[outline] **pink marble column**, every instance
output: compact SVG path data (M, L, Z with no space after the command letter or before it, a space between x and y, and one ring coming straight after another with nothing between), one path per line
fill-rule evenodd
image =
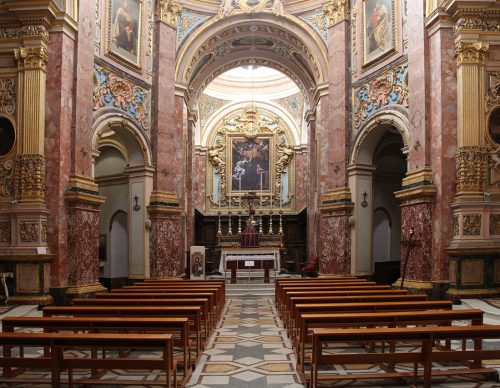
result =
M313 114L309 119L309 183L307 209L307 227L308 225L307 238L308 254L310 258L318 254L317 247L318 232L317 215L318 193L318 168L317 163L318 159L317 154L317 124L317 116L315 118Z
M64 202L64 193L67 187L71 166L70 152L71 148L71 135L74 107L72 99L67 97L74 95L74 82L73 75L75 58L74 53L76 43L73 38L62 32L52 32L50 38L50 43L48 49L48 64L47 68L45 150L47 175L46 180L46 201L49 212L47 218L47 238L50 251L55 257L51 264L51 288L67 287L68 278L67 209Z
M436 281L449 279L448 274L448 256L445 251L453 236L453 213L450 205L453 201L456 187L455 180L457 137L457 89L456 66L453 31L449 23L433 28L434 33L429 36L429 49L430 61L433 65L430 74L430 117L429 124L431 148L431 163L434 174L434 184L437 188L436 199L433 211L432 242L433 246L432 253L432 280Z
M349 220L352 210L352 203L348 186L348 178L347 167L349 156L351 89L350 58L351 52L350 41L350 22L346 17L330 26L328 31L329 37L328 49L329 55L329 93L321 107L322 115L318 133L318 137L320 145L318 165L319 175L319 198L321 202L319 220L319 243L320 273L325 274L345 274L350 272L351 266L351 244Z
M186 221L186 239L188 247L194 244L194 225L195 203L194 182L193 167L195 162L194 157L194 128L197 118L193 115L188 115L188 119L186 131L186 144L185 153L186 163L185 182L186 186L185 195Z
M150 261L151 275L155 277L175 276L183 273L186 242L186 222L184 213L186 186L186 148L187 144L183 124L185 103L183 98L175 95L176 26L171 22L177 18L165 18L164 10L159 9L159 17L155 25L156 31L154 54L154 71L152 113L152 129L151 136L153 156L156 169L153 178L153 191L148 209L152 225L150 236Z

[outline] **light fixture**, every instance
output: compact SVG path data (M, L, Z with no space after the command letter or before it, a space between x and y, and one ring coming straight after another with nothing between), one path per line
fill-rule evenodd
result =
M361 205L364 209L365 208L368 206L368 202L366 200L367 196L367 192L365 191L363 194L363 202L362 200Z
M137 195L135 195L133 199L134 199L135 203L134 207L133 205L133 209L134 211L138 211L142 208L141 207L138 203L138 199L139 199Z

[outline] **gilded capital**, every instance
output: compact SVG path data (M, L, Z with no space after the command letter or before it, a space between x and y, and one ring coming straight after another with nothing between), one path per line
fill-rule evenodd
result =
M462 42L462 41L457 44L455 49L457 56L457 65L459 66L463 64L478 64L476 65L484 64L487 58L487 53L489 49L489 43L481 42Z
M37 70L37 69L45 71L48 59L47 51L45 47L22 47L14 50L15 57L18 63L19 70Z
M349 0L331 0L323 5L323 11L328 20L329 28L345 20L349 20L350 16L349 4Z
M179 4L177 0L159 0L158 7L158 19L173 28L177 28L178 21L178 17L182 10L182 5Z

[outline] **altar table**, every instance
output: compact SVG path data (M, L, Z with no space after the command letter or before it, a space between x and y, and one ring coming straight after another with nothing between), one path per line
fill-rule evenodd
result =
M227 262L236 261L239 269L263 269L263 263L266 261L272 261L273 265L272 269L276 270L279 268L280 258L280 249L264 248L223 248L221 254L221 258L219 268L219 272L225 272L227 269ZM245 267L245 261L254 261L255 265L252 267Z

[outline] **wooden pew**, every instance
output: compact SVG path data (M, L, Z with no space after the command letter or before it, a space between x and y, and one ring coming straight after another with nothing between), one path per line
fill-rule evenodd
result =
M12 368L23 368L46 369L51 370L51 381L52 387L57 388L61 387L61 371L68 369L69 385L84 383L101 384L108 384L111 382L104 380L99 380L93 376L89 379L72 381L72 369L109 369L152 370L156 369L164 371L166 375L166 381L162 385L169 387L177 385L176 364L173 358L172 343L172 334L115 334L111 333L101 334L32 333L0 333L0 342L4 347L4 351L0 361L0 366L7 369L10 375L3 376L1 380L15 382L12 372ZM64 353L65 348L76 348L116 348L127 347L157 349L162 350L162 356L158 358L149 357L141 358L99 358L95 357L81 358L74 351L69 358ZM34 357L12 357L12 347L29 347L50 348L50 356ZM137 384L137 381L120 381L120 384Z
M184 375L183 382L187 383L190 376L192 367L189 334L188 323L188 318L165 318L121 317L117 318L111 317L6 317L2 319L2 332L13 332L17 329L35 328L41 329L45 332L78 331L90 333L108 333L112 332L127 333L135 333L146 332L148 333L173 334L173 345L181 347L183 352L182 363L184 370Z
M284 317L284 322L288 322L285 327L291 327L294 325L291 321L294 317L298 317L295 305L299 305L303 306L309 304L336 303L352 303L375 302L392 302L427 301L427 295L423 294L407 294L405 295L358 295L336 296L311 296L310 298L304 297L293 297L289 298L287 308L287 313Z
M445 310L411 311L375 312L350 314L340 313L331 313L301 314L298 333L293 340L297 355L298 367L304 379L305 350L307 346L312 344L312 337L309 333L315 328L356 328L380 326L387 327L394 327L414 325L451 325L453 321L469 321L471 325L482 325L484 313L482 310L474 309L468 310Z
M211 323L213 318L212 319L213 312L211 312L209 308L208 299L196 298L170 299L163 298L161 299L145 299L138 297L125 299L83 298L74 298L72 301L73 305L78 306L200 306L202 309L202 323L205 333L204 339L208 339L213 327Z
M197 279L185 280L181 279L177 280L150 279L149 279L146 279L143 281L135 283L135 285L150 284L188 284L186 285L193 284L198 284L211 285L213 284L221 286L225 299L226 287L226 281L223 279Z
M202 348L202 342L203 332L201 320L201 307L197 306L45 306L42 311L44 317L59 316L92 317L178 317L182 318L187 317L190 322L189 328L196 338L196 357L199 358Z
M472 374L486 374L495 381L498 377L497 369L486 368L481 365L482 360L495 359L500 359L500 350L483 350L480 341L475 341L474 350L447 350L437 349L434 345L436 341L451 340L459 340L496 339L500 338L500 325L482 325L480 326L469 326L398 328L355 329L313 329L313 346L310 381L313 388L317 387L319 380L334 380L388 378L392 379L411 378L416 386L418 376L423 376L423 384L424 388L430 388L432 384L432 376ZM367 353L347 353L323 354L323 345L327 343L361 343L366 342L402 342L409 341L420 344L421 351L417 352L400 351L396 346L394 352L380 353L371 352ZM401 363L414 363L414 372L399 372L393 369L379 373L359 373L318 375L320 364L367 364L375 364L386 363L390 364ZM461 362L474 361L472 365L464 365L464 368L432 372L432 362L448 362L457 361ZM417 364L423 364L423 372L418 371Z
M453 305L451 301L447 300L445 301L416 301L394 302L371 302L349 303L327 303L299 304L295 305L295 315L291 321L292 325L289 330L291 338L297 334L296 331L300 322L300 315L308 313L352 313L394 311L403 311L442 310L451 310Z

